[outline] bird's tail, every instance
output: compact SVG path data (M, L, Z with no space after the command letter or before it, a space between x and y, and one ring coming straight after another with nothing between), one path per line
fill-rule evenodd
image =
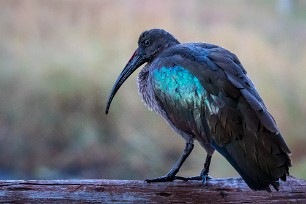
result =
M268 135L263 134L256 137L252 136L248 137L245 135L242 140L235 140L223 146L219 146L214 140L212 144L215 149L226 158L229 162L241 176L250 188L254 190L265 190L271 192L270 185L272 185L278 192L279 188L279 179L286 181L286 176L289 175L289 168L291 165L291 161L289 157L290 151L280 134L274 134L270 132L264 132ZM275 137L275 139L271 139L271 137Z

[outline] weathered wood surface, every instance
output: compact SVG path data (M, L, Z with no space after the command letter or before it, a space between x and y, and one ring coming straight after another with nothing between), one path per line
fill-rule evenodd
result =
M8 180L0 181L0 203L6 203L10 202L19 203L39 203L54 202L58 203L71 202L75 203L94 202L107 203L111 202L126 203L167 203L171 202L178 203L235 203L239 202L250 203L256 202L265 203L306 203L306 181L292 177L289 177L287 182L281 184L280 191L270 193L263 191L254 191L250 190L241 178L212 179L208 181L207 185L203 186L200 181L178 181L162 183L147 183L143 181L101 180Z

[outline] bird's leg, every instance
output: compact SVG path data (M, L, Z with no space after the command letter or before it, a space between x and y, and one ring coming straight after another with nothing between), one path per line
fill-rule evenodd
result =
M211 175L210 177L209 174L209 169L211 161L212 156L208 154L207 155L207 156L205 161L203 170L201 172L200 176L197 176L186 178L188 180L202 180L203 185L205 185L208 179L212 179Z
M187 180L186 178L178 176L175 176L178 172L180 168L184 162L191 152L194 146L194 144L190 143L186 143L185 147L182 154L179 159L169 172L164 176L158 177L159 178L149 179L144 180L147 182L159 182L172 181L176 179L183 180Z

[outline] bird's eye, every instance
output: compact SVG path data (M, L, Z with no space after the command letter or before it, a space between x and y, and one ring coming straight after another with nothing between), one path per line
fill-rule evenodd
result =
M147 40L145 40L144 43L144 44L147 48L150 44L151 46L151 41Z

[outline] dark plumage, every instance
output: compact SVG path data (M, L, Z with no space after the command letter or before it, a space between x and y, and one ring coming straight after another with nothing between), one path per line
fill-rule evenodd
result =
M255 88L247 73L236 56L227 50L219 46L205 43L192 43L182 44L166 31L159 29L145 31L140 35L138 43L139 46L118 78L111 92L107 106L106 113L115 94L126 79L142 64L147 63L140 72L138 78L139 92L147 106L164 117L169 124L187 143L181 156L173 168L164 176L154 179L148 179L147 182L170 181L175 179L190 180L203 180L204 185L208 178L209 164L212 155L215 149L226 158L242 177L252 190L270 190L270 184L277 190L279 189L279 179L286 180L291 162L289 157L290 151L283 139L275 122ZM194 140L198 141L207 152L207 156L203 170L199 176L187 178L175 176L179 169L192 150Z

